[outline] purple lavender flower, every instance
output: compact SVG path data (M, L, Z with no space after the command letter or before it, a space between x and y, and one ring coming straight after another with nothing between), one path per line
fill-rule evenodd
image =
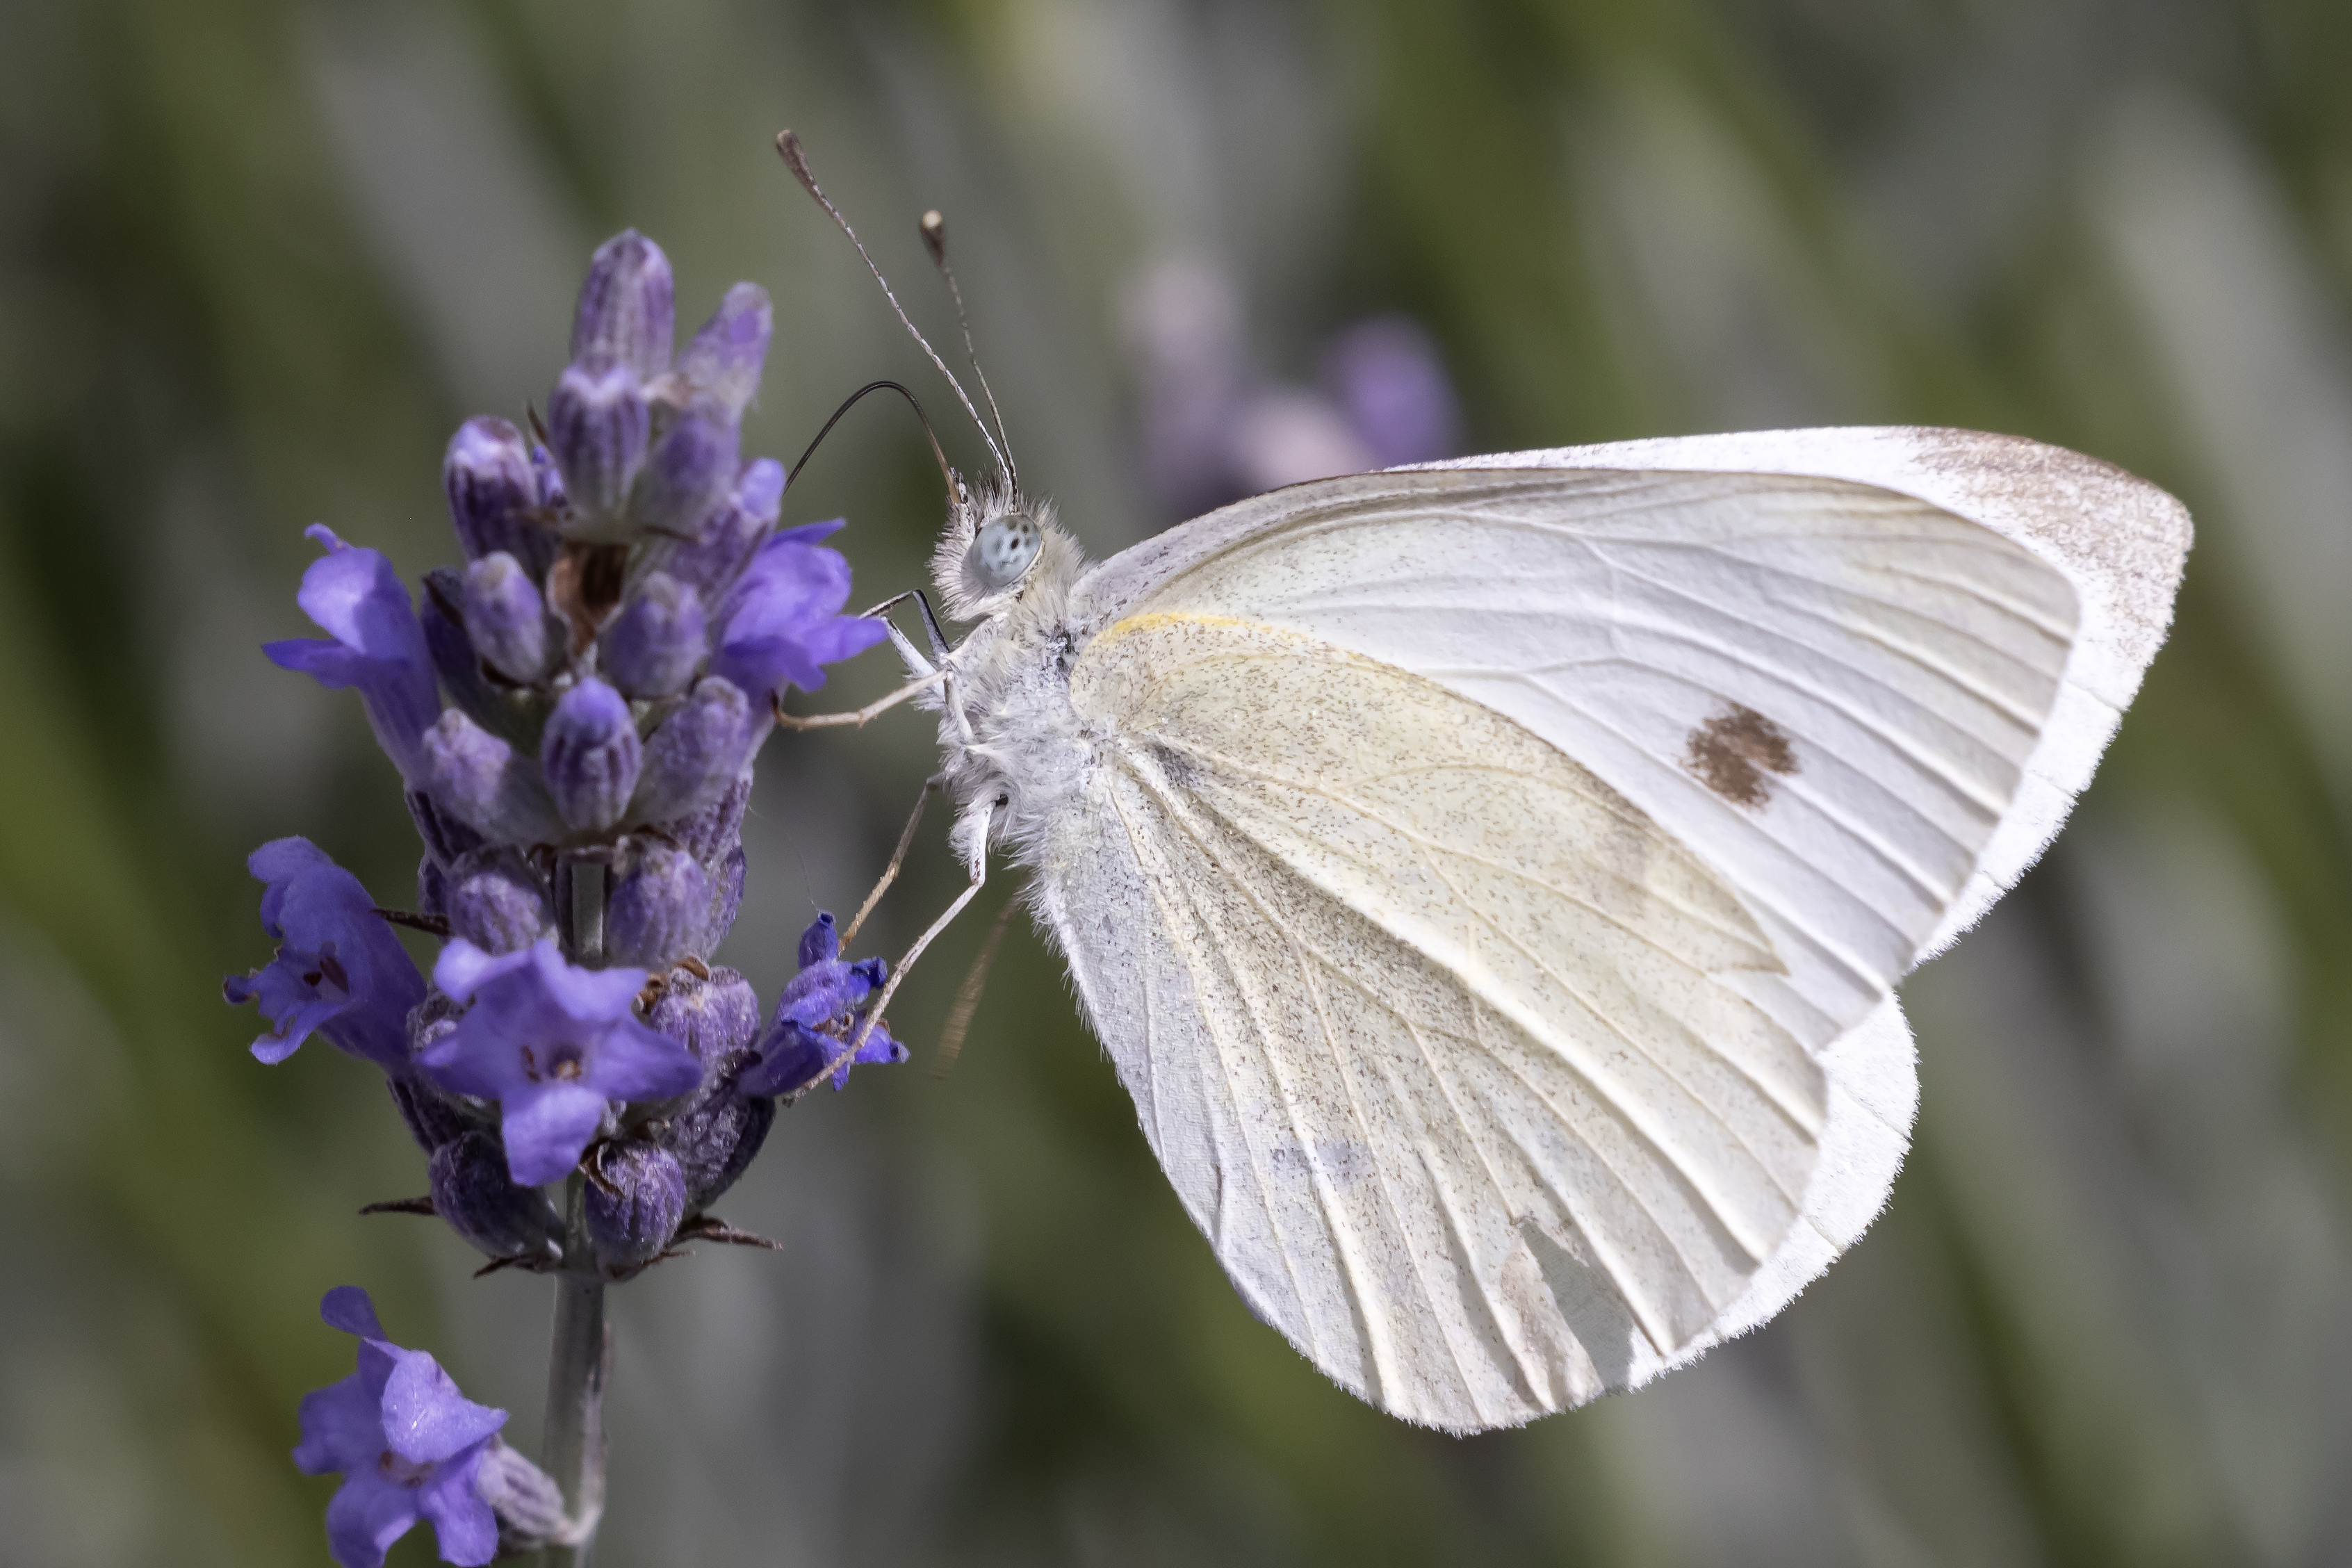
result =
M840 554L815 543L843 526L838 520L782 531L763 543L722 605L718 620L722 628L709 673L726 679L761 704L787 682L813 691L824 684L824 664L845 659L885 639L888 633L878 620L839 615L850 594L849 570Z
M306 570L297 603L314 622L331 634L330 639L289 639L265 644L264 653L279 667L307 673L330 689L357 688L380 744L406 780L415 784L424 776L421 736L438 716L440 705L432 662L407 591L380 552L346 545L323 525L313 524L305 533L329 552Z
M374 1061L394 1074L407 1072L407 1014L425 995L423 980L358 880L305 838L274 839L253 853L247 862L252 874L266 884L260 908L264 930L281 944L273 962L248 975L226 977L223 995L233 1005L255 1000L274 1026L250 1047L257 1059L274 1064L291 1055L315 1029L347 1054Z
M749 1096L792 1095L812 1086L829 1070L835 1090L845 1087L852 1064L904 1062L910 1052L876 1023L854 1055L845 1055L849 1042L865 1025L864 1005L887 979L887 962L877 957L849 963L838 960L839 936L830 912L824 912L802 935L799 949L800 973L784 987L772 1025L757 1047L757 1060L746 1067L738 1081L740 1091Z
M341 1568L379 1568L390 1546L423 1519L432 1523L442 1560L464 1565L488 1564L499 1550L499 1520L477 1490L477 1475L509 1414L467 1401L431 1354L397 1346L387 1340L365 1290L345 1285L327 1293L320 1309L325 1322L360 1337L358 1369L351 1377L304 1396L299 1411L303 1440L293 1449L294 1463L305 1474L340 1473L344 1480L326 1510L331 1552Z
M637 969L586 970L564 962L551 936L521 952L494 957L458 939L447 943L435 969L435 982L447 995L475 1004L452 1030L419 1052L418 1062L446 1089L499 1102L510 1174L519 1184L538 1185L571 1172L604 1121L609 1101L667 1100L694 1091L702 1079L702 1068L688 1052L636 1019L632 1006L647 976Z

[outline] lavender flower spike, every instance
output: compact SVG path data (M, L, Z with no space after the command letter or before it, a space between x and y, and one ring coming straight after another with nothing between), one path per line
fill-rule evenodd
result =
M257 999L274 1029L256 1039L251 1048L257 1059L274 1064L292 1054L315 1029L345 1053L376 1062L396 1076L408 1070L406 1017L425 993L421 977L359 881L305 838L290 837L266 844L248 857L248 868L266 886L260 909L265 931L282 944L272 963L249 975L226 977L223 995L233 1005Z
M280 667L307 673L330 689L358 688L377 740L406 781L415 784L425 776L421 736L438 716L440 704L432 662L408 594L384 556L373 550L346 545L323 525L314 523L305 533L329 552L307 569L297 602L308 616L331 636L330 639L289 639L265 644L264 654Z
M894 1063L908 1060L908 1048L890 1037L877 1022L853 1057L845 1054L848 1042L865 1024L864 1005L887 979L887 962L877 957L850 963L838 961L838 934L830 912L823 912L803 934L799 950L801 973L784 987L772 1025L758 1045L758 1059L744 1068L737 1083L741 1093L756 1097L796 1094L829 1073L836 1091L845 1087L853 1063Z
M702 1068L690 1052L636 1019L632 1006L647 976L638 969L586 970L563 961L551 936L521 952L494 957L459 939L446 944L435 969L435 983L452 998L475 1002L455 1028L422 1050L417 1060L446 1089L499 1102L510 1175L528 1187L556 1179L573 1169L613 1101L667 1100L689 1093L701 1083Z
M887 634L880 621L839 614L849 595L850 573L843 556L814 542L843 526L838 520L782 531L764 542L723 603L718 621L723 629L709 672L728 679L763 707L770 695L787 683L814 691L825 683L822 665L845 659L885 639Z
M341 1473L344 1481L326 1510L330 1551L341 1568L379 1568L390 1546L423 1519L432 1523L442 1560L463 1565L488 1564L499 1548L498 1519L476 1489L478 1474L509 1414L467 1401L429 1352L404 1349L387 1341L365 1291L345 1285L327 1293L320 1314L330 1325L359 1336L358 1369L351 1377L304 1396L299 1414L303 1436L291 1457L304 1474Z

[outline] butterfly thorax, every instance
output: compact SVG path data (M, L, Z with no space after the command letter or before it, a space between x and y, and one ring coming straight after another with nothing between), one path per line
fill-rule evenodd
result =
M985 799L996 805L990 837L1021 848L1037 825L1078 792L1092 763L1094 748L1070 702L1067 678L1084 635L1070 623L1071 589L1087 564L1075 541L1054 523L1051 506L1003 487L956 506L934 558L934 578L948 615L977 623L951 653L954 700L941 702L940 734L945 774L960 808ZM1038 534L1035 559L1009 587L994 587L974 563L973 540L991 520L1012 514L1034 520Z

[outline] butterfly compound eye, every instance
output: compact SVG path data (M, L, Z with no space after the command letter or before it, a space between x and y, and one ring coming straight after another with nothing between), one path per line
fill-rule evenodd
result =
M968 558L981 580L991 588L1004 588L1017 582L1037 557L1043 536L1035 521L1025 514L1014 512L991 520L977 531Z

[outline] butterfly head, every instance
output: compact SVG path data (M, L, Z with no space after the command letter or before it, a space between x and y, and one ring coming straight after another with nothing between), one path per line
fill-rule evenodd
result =
M1051 502L1024 495L1012 482L1002 479L985 488L967 488L951 506L949 521L933 558L934 579L948 613L958 620L991 617L1027 596L1043 584L1063 588L1074 577L1081 559L1074 541L1055 524Z

